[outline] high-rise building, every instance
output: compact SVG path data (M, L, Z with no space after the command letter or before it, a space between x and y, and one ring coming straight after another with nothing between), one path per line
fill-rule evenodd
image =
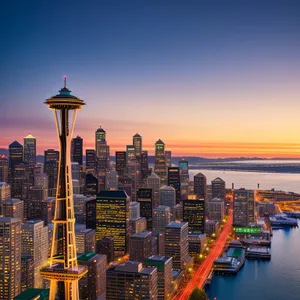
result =
M172 166L172 159L171 155L172 157L171 151L165 151L166 169L167 167L167 169Z
M105 237L110 236L114 238L114 247L116 255L124 255L128 250L129 235L130 231L129 214L129 205L130 199L124 191L100 191L97 196L96 211L96 240L100 240Z
M82 224L75 226L76 246L77 255L78 254L83 254L87 252L95 252L95 242L96 244L95 235L95 231L96 230L83 228Z
M88 200L89 199L85 196L81 194L74 194L74 213L76 221L76 223L81 224L85 224L86 220L86 204Z
M160 205L167 206L171 208L173 208L176 204L176 192L174 188L170 186L165 186L161 188L160 189Z
M9 182L8 171L8 159L6 155L0 154L0 182L4 182L8 183Z
M188 222L189 232L196 233L204 233L205 231L205 201L203 200L197 199L196 195L190 195L188 199L183 201L183 220L184 222Z
M145 260L146 259L152 255L152 233L148 231L143 231L145 232L136 233L130 236L130 259L131 261L135 261L144 262Z
M14 165L13 170L13 177L11 183L11 195L14 199L15 198L23 200L27 198L29 186L30 186L29 181L29 168L28 164L22 163L18 165Z
M56 192L58 173L58 169L59 153L60 152L53 149L49 149L44 151L44 173L47 174L48 178L48 196L50 197L54 197L56 196Z
M133 201L132 193L133 191L133 178L129 176L126 174L123 175L118 177L118 189L121 190L125 191L126 193L131 199Z
M95 174L96 168L96 151L93 149L86 149L86 170L85 168L86 174L90 173Z
M99 193L100 189L99 184L99 180L91 173L87 173L85 177L85 194L93 196L95 196Z
M140 215L141 217L145 217L147 220L147 228L150 230L152 230L152 217L153 219L152 212L153 206L152 189L146 188L138 188L137 191L136 199L140 204Z
M34 186L42 188L45 192L48 197L48 178L47 174L43 173L36 173L34 177Z
M105 188L108 190L117 190L118 188L118 175L117 171L113 170L108 170L105 177Z
M255 214L254 209L254 190L239 189L238 190L234 190L233 211L233 225L236 226L248 226L249 222L254 222L254 218Z
M177 205L180 201L181 197L181 189L180 176L180 172L179 167L169 167L168 170L168 186L170 186L174 188L176 192L176 203Z
M132 190L131 195L132 201L135 201L135 191L137 186L139 182L139 167L138 162L135 155L135 149L134 145L127 145L126 148L126 157L127 169L126 173L132 178Z
M21 226L22 230L21 241L22 239L22 256L32 256L34 260L34 286L32 287L38 288L42 288L43 284L42 278L40 274L40 268L45 266L47 264L48 252L48 227L44 226L44 222L41 220L33 220L24 222Z
M23 222L24 216L24 201L17 199L7 199L9 200L4 200L2 203L2 213L4 217L8 217L18 219L22 222Z
M180 178L181 184L184 183L188 183L189 181L189 166L188 161L183 158L179 161L178 166L179 164L180 174Z
M147 219L143 217L141 217L136 219L132 219L130 220L131 232L132 234L137 233L139 233L147 230Z
M21 292L21 223L19 219L0 217L0 268L1 272L0 289L0 299L4 299L11 300Z
M44 220L44 223L45 225L52 224L53 218L54 220L55 204L55 197L49 197L45 199L42 204L42 220Z
M145 183L147 178L149 175L149 168L148 155L148 151L142 151L141 158L141 177L142 183Z
M34 287L34 258L31 256L23 256L22 254L21 259L21 291L23 292L28 289Z
M102 127L101 127L96 130L95 135L95 140L96 158L96 162L97 176L105 176L109 166L109 147L107 144L106 137L106 133L103 129Z
M148 267L157 268L158 278L158 295L157 300L167 300L171 299L173 294L172 285L172 279L173 281L172 273L173 265L172 258L163 256L154 255L145 260L145 266Z
M174 206L173 211L173 221L175 221L179 222L183 221L183 207L182 203L180 204L178 204Z
M171 211L170 207L166 206L160 206L154 209L153 210L153 231L162 232L166 231L165 230L166 225L168 225L171 221Z
M24 150L23 159L24 163L27 163L29 168L29 181L30 185L34 185L34 170L36 163L36 138L30 134L25 137L24 138Z
M89 272L79 281L79 291L80 299L84 299L93 300L99 299L101 295L105 300L106 282L106 278L107 260L106 255L97 254L94 252L88 252L78 257L78 263L87 267Z
M78 137L72 139L71 150L71 161L73 162L77 162L81 167L83 164L83 140L80 136L76 136Z
M202 199L207 200L207 192L206 187L207 183L206 176L201 173L198 173L198 174L194 176L194 194L196 194L198 199Z
M143 268L142 263L138 262L128 261L124 263L117 265L112 265L107 271L106 298L106 300L133 299L140 299L157 300L157 283L158 277L156 268Z
M0 216L2 212L2 207L3 201L11 199L11 190L10 185L5 182L0 182Z
M131 200L130 205L130 220L134 220L140 218L140 203L138 202L132 202Z
M46 200L47 196L46 192L42 187L38 187L34 186L29 189L28 193L28 197L24 202L24 217L28 220L36 218L41 219L42 219L43 215L43 202Z
M141 160L142 148L142 138L137 132L133 137L133 145L135 149L135 155L138 162L142 161Z
M159 206L160 204L160 185L161 181L158 175L152 172L152 173L147 179L147 188L152 189L153 203L153 208L155 208Z
M116 159L116 163L115 168L118 173L119 176L123 176L127 172L126 167L127 165L126 160L127 154L126 156L126 151L116 151L116 155L115 153Z
M206 243L206 234L202 234L196 233L194 234L189 234L188 238L189 248L189 255L193 257L195 259L193 260L199 261L200 259L200 254L204 251Z
M208 200L208 216L210 220L221 221L222 221L224 216L225 212L224 200L216 198L215 198Z
M167 179L167 171L165 153L165 146L164 142L159 139L155 144L155 157L154 172L160 177L162 185L163 184L165 184Z
M12 181L14 177L14 167L21 164L23 161L23 146L19 143L16 141L15 141L9 145L9 183L13 184L12 183Z
M80 177L81 177L80 166L78 163L79 162L71 162L71 166L72 178L73 182L75 180L79 181Z
M96 199L90 197L86 203L86 228L96 229Z
M78 280L86 274L87 270L84 266L78 266L76 250L75 225L71 165L71 144L72 134L74 130L76 111L85 105L84 101L72 95L70 90L66 86L66 76L64 87L59 92L59 94L50 98L45 101L49 108L54 111L58 135L60 143L60 148L59 167L55 211L51 253L49 261L50 265L41 269L41 274L46 280L50 280L50 294L49 299L53 299L78 300L79 298Z
M188 252L188 222L174 222L174 221L166 226L165 231L165 256L173 258L173 269L178 270L185 270L185 265L190 259Z
M110 263L114 261L114 238L112 237L104 237L103 239L99 240L97 240L96 245L96 253L106 255L107 259L107 263Z
M221 177L217 177L211 182L212 188L212 198L217 198L225 200L226 191L225 186L225 181L220 178Z

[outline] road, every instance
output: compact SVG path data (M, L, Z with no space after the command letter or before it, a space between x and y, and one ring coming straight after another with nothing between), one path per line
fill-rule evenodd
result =
M215 243L213 247L207 257L203 261L199 267L195 272L192 279L191 279L183 290L172 299L177 300L186 300L189 296L192 291L196 286L202 288L204 284L206 279L208 276L213 265L214 260L218 258L221 254L224 247L226 243L227 238L230 232L232 224L232 215L230 215L227 221L224 226L222 231L218 239Z

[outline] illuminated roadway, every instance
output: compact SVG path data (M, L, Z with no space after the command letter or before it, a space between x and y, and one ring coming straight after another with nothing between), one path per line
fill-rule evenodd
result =
M207 257L203 261L197 270L194 272L193 277L182 291L173 298L175 300L186 300L196 286L202 288L204 285L205 281L209 274L213 265L214 260L218 258L221 254L224 247L226 243L227 238L230 232L232 224L232 216L231 214L225 224L221 233Z

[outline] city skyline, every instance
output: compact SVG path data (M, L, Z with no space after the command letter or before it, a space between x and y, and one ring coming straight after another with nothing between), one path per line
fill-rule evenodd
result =
M107 131L107 140L112 152L125 150L125 145L131 144L131 138L137 131L143 138L144 148L148 150L150 155L154 153L154 143L159 139L163 140L174 156L231 157L283 157L300 158L300 144L295 138L299 133L298 110L300 93L298 88L300 48L299 35L300 21L298 17L299 5L297 1L264 3L230 4L218 2L211 4L197 2L148 3L134 2L94 3L83 8L76 0L71 7L58 2L43 5L32 2L25 5L19 2L17 11L6 2L2 11L7 12L0 21L3 28L10 28L3 36L0 65L2 71L0 76L2 100L0 105L0 148L5 148L15 140L20 141L31 132L37 139L37 153L41 155L46 148L59 148L51 116L43 107L41 100L50 94L56 94L64 75L68 75L68 85L79 97L84 94L89 106L79 115L74 136L79 135L84 138L84 148L94 148L94 132L100 125Z

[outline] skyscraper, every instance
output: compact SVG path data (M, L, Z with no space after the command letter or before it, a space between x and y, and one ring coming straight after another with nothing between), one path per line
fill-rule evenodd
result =
M81 167L83 164L83 140L80 136L76 136L78 137L72 139L71 150L71 161L73 162L77 162Z
M135 261L144 262L145 260L146 259L152 255L152 233L149 231L143 231L145 232L136 233L130 236L130 259L131 261Z
M233 211L233 225L236 226L248 226L249 222L254 222L254 190L238 189L238 190L234 190Z
M97 300L102 294L105 300L106 282L106 278L107 260L106 255L97 254L94 252L88 252L78 257L78 263L87 267L89 272L79 281L79 287L80 299Z
M172 166L172 155L171 151L165 151L166 169L167 167L167 169Z
M96 253L99 254L103 254L107 256L107 263L110 263L114 261L114 238L112 237L104 237L103 239L99 240L97 240L96 245Z
M105 237L109 236L114 238L114 246L116 255L123 255L128 252L129 235L130 231L129 214L129 201L130 199L124 191L100 191L97 196L96 211L96 240L100 240Z
M139 164L140 164L141 160L142 148L142 138L137 132L133 137L133 145L135 149L135 156Z
M56 295L59 299L72 300L79 300L78 280L84 276L87 271L84 266L78 266L77 262L75 232L75 223L73 199L73 192L71 170L71 141L74 128L76 113L78 109L85 105L84 101L72 95L70 90L66 86L66 76L65 78L65 85L59 92L59 94L48 99L44 102L54 111L56 121L56 125L60 143L60 155L58 181L56 196L55 216L53 221L54 225L51 252L50 261L50 265L42 269L41 273L44 278L50 280L50 299L55 299Z
M224 216L225 212L224 200L216 198L215 198L208 200L208 216L210 220L221 221L222 221Z
M136 195L132 196L133 190L133 178L126 174L125 175L119 176L118 179L118 189L121 190L125 191L127 195L132 199L130 200L134 200L135 196Z
M18 219L22 222L23 222L24 216L24 201L17 199L7 199L9 200L4 200L2 203L2 213L4 217L8 217Z
M51 197L55 197L56 193L57 182L58 176L58 169L59 155L59 151L57 151L53 149L49 149L44 151L44 172L48 177L48 196Z
M171 211L170 207L166 206L158 206L157 208L153 209L153 231L160 232L164 232L165 230L166 225L168 225L171 221Z
M160 185L161 181L158 175L152 172L152 173L147 179L147 188L152 189L153 203L153 208L155 208L159 206L160 202Z
M152 214L153 204L152 189L146 188L138 188L137 191L137 195L136 199L140 204L140 215L141 217L145 217L147 220L147 228L150 230L152 230L152 218L153 218Z
M24 163L27 163L29 168L29 181L30 185L34 185L34 170L36 163L36 138L30 134L25 137L24 138L24 155L23 157Z
M189 232L196 233L204 233L205 231L205 201L203 200L197 199L196 194L194 198L193 196L195 195L190 195L188 199L183 201L183 220L184 222L188 222Z
M212 188L212 198L217 198L225 200L225 196L226 192L225 187L225 181L223 180L219 177L217 177L211 182Z
M179 161L180 177L181 183L188 183L189 181L189 166L188 161L183 158Z
M139 172L138 163L135 154L135 149L134 145L127 145L126 148L126 157L127 169L126 173L132 178L132 191L131 195L132 197L132 201L136 200L135 199L135 191L138 184L139 176L140 175Z
M177 205L180 201L181 197L181 191L180 174L179 167L169 167L168 170L168 186L170 186L174 188L176 192L176 203Z
M117 265L112 265L107 271L106 300L134 299L140 299L157 300L157 268L143 268L143 264L139 262L129 261L125 262L125 263Z
M108 170L106 174L105 181L105 188L108 190L117 190L118 188L118 175L117 171L113 170Z
M34 220L30 221L27 221L21 224L22 232L21 238L22 242L22 256L29 256L33 257L34 263L34 286L32 287L38 288L42 288L43 286L42 278L40 272L40 268L45 266L47 264L48 252L48 227L44 226L44 222L41 220Z
M92 196L96 196L100 190L99 185L99 180L91 173L87 173L85 179L85 193Z
M166 161L165 154L165 146L164 142L159 139L155 144L155 157L154 172L159 176L161 180L161 184L165 184L167 179L166 173L167 173Z
M29 168L28 164L22 163L18 165L14 165L13 170L13 177L11 183L11 196L14 198L20 199L22 200L27 198L28 190L30 185L29 182Z
M138 202L130 202L130 220L132 220L140 218L140 203Z
M207 185L206 176L201 173L198 173L198 174L194 176L194 194L196 194L197 198L200 199L207 200L206 183Z
M96 243L95 236L95 230L91 229L87 229L85 228L80 224L75 226L76 246L77 254L83 254L89 252L95 252L95 247Z
M11 199L11 189L9 184L5 182L0 182L0 216L2 212L2 210L1 212L3 202L6 200Z
M95 174L96 168L96 153L94 149L86 149L86 174L90 173Z
M127 165L126 160L126 151L117 151L115 155L116 155L116 166L115 168L118 173L119 176L125 175L127 171L126 168Z
M0 182L4 182L8 183L9 182L8 175L8 159L6 155L0 155Z
M188 222L174 222L174 221L166 226L165 231L165 256L173 258L173 268L176 270L185 270L185 265L190 259L188 252Z
M176 192L174 188L170 186L165 186L161 188L160 189L160 205L167 206L171 208L173 208L176 204Z
M145 183L147 178L149 175L149 170L148 155L148 151L142 151L141 158L141 177L142 183Z
M105 176L108 169L109 163L109 147L107 144L106 137L106 133L102 127L101 127L96 130L95 134L96 162L97 176Z
M19 219L0 217L0 268L1 272L0 289L0 299L4 299L13 300L15 296L21 292L21 223Z
M14 177L14 167L17 165L21 164L23 161L23 146L19 143L16 141L15 141L9 145L9 183L12 183L12 181Z
M163 256L154 255L145 260L145 266L155 268L157 268L158 276L158 295L157 300L167 300L171 299L173 293L172 286L172 279L173 281L172 273L173 265L172 258Z

